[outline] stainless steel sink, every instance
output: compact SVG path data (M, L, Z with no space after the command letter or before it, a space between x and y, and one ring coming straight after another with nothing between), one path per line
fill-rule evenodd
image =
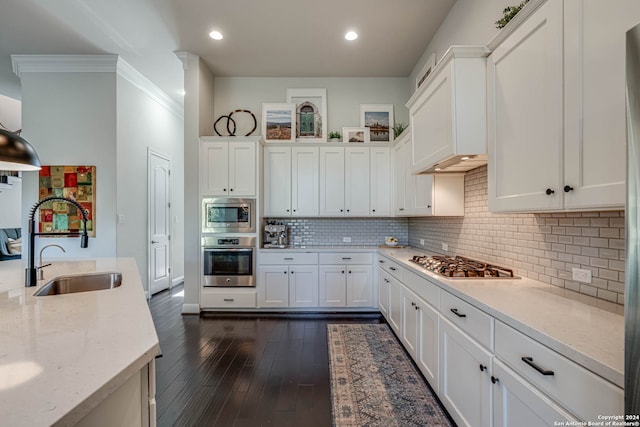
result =
M122 274L118 272L102 272L100 273L91 273L75 275L61 276L54 278L41 287L34 295L37 296L43 296L82 292L110 289L121 286L122 280Z

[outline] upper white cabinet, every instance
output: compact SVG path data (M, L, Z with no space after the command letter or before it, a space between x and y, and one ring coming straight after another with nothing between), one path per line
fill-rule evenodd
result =
M432 172L437 164L459 163L456 156L479 155L486 155L486 88L485 84L486 60L489 50L485 47L461 46L452 46L445 54L429 79L410 99L406 105L409 109L412 146L412 169L414 173L427 171ZM467 170L475 166L461 162L459 171Z
M489 209L493 211L533 211L622 208L625 200L625 149L626 145L625 112L625 30L640 21L640 3L632 0L617 1L615 7L602 2L578 0L549 0L536 10L495 48L487 63L489 180Z
M215 137L205 137L201 139L200 162L201 195L218 196L241 197L256 195L257 147L257 139L251 140L221 140Z
M391 155L389 147L370 147L370 216L392 216L391 206L392 204L391 197Z
M319 203L318 191L319 167L319 149L314 147L266 147L264 157L264 215L269 216L317 216Z
M408 133L400 138L394 148L394 184L395 188L394 203L394 211L396 216L464 216L464 174L421 174L415 175L411 174L410 159L411 140Z
M320 147L320 216L369 216L370 188L370 152L368 147Z

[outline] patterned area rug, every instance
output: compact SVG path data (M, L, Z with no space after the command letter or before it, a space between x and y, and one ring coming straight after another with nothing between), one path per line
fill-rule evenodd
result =
M436 427L453 425L417 370L387 324L329 324L328 331L333 420L335 427L356 427L372 426L388 427L423 426Z

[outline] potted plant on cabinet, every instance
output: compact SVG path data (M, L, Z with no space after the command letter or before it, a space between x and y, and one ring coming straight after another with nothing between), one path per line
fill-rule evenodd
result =
M340 142L342 137L341 133L336 131L333 131L329 133L329 142Z

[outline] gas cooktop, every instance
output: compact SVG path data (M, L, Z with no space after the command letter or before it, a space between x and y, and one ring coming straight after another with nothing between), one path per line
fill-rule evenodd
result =
M443 256L414 256L409 261L417 264L428 270L448 278L457 279L469 279L473 278L482 279L496 279L501 278L516 279L520 277L513 275L513 270L460 256L451 257Z

